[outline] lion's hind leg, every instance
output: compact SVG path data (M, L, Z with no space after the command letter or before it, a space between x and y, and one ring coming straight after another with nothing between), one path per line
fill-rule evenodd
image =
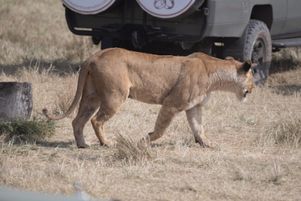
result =
M116 91L115 93L108 94L101 100L100 107L97 113L92 117L91 122L94 129L96 135L100 143L100 145L109 146L110 146L111 143L107 138L104 131L104 126L105 122L109 120L119 109L121 105L126 99L128 95L128 90L124 90L124 93L120 93L120 91Z
M96 115L92 117L91 122L92 125L96 135L100 143L100 145L104 146L108 146L111 144L109 140L107 139L103 129L104 125L104 123L110 119L115 113L116 112L112 110L108 110L107 108L100 107L100 108L96 114Z
M202 111L201 104L199 104L188 110L186 110L186 114L189 124L194 136L196 143L198 143L203 147L210 147L212 146L210 142L205 135L202 123L202 117L201 115Z
M83 135L83 131L84 127L87 122L97 109L99 106L99 100L97 96L93 95L89 95L87 96L83 96L81 101L77 116L75 118L72 122L73 129L74 135L76 142L78 148L84 148L88 147L88 146L85 141Z

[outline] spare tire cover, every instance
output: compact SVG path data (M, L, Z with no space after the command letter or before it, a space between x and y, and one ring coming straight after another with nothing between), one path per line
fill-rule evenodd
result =
M144 11L153 16L160 18L172 18L177 17L189 11L190 10L195 10L194 5L196 5L196 3L199 7L202 2L203 4L203 0L137 0L137 2Z
M71 10L78 13L88 15L96 14L104 11L110 7L116 0L63 0L63 4Z

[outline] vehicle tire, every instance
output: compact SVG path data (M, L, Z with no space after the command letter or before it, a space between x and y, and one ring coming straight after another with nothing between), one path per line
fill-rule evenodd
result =
M263 84L267 78L269 73L269 69L271 64L272 54L272 42L270 32L267 26L264 22L257 20L250 20L241 38L237 40L232 43L226 44L223 53L223 57L230 56L238 59L243 61L250 60L255 63L258 64L257 68L257 72L255 76L255 84Z

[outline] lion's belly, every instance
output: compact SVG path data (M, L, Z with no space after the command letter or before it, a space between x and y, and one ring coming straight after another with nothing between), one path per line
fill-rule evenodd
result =
M153 87L148 87L146 86L142 88L138 87L134 87L130 88L129 97L130 98L132 99L139 100L139 101L151 104L162 104L162 102L167 94L168 94L168 90L162 88L151 86Z

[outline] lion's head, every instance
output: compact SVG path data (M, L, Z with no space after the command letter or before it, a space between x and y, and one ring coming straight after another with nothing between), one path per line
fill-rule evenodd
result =
M255 68L255 64L253 64L249 61L243 62L243 63L236 61L237 71L236 78L238 83L238 87L235 91L237 98L242 101L245 101L248 94L252 92L253 88L255 87L254 80Z

